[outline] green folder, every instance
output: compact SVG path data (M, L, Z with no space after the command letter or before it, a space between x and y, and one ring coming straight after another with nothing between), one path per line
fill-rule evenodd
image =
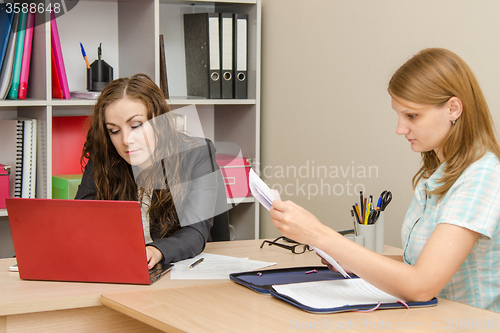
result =
M77 175L60 175L52 177L52 199L74 199L76 195L79 186L81 182L82 177L81 173Z

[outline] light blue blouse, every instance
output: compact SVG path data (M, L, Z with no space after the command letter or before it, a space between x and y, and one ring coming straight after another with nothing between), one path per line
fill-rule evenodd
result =
M443 223L456 225L479 233L480 237L470 253L457 271L438 296L500 313L500 161L493 153L487 152L484 156L465 170L441 200L437 203L437 196L428 194L427 191L431 191L439 186L438 182L442 175L444 164L428 179L421 179L415 190L415 196L407 212L402 229L402 239L404 251L404 260L411 265L415 264L426 242L438 224Z

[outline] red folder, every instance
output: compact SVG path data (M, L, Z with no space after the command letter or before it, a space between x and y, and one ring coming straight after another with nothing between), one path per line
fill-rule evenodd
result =
M52 84L52 98L57 98L61 99L63 98L63 94L61 88L59 77L56 67L53 48L52 50L51 48L51 64Z
M26 99L29 75L32 44L33 31L35 14L33 13L28 13L27 17L27 21L25 33L24 47L23 56L20 75L20 81L18 95L18 99Z
M70 99L70 94L64 63L57 25L54 12L51 12L51 40L52 50L54 53L55 67L56 67L62 92L63 98L66 99Z

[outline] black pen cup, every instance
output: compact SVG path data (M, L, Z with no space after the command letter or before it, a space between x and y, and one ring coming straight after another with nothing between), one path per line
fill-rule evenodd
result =
M90 66L87 70L87 90L92 91L102 91L113 79L113 68L103 60L95 60Z

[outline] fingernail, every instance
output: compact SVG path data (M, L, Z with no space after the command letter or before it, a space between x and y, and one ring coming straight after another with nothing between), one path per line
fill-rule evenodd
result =
M148 269L151 269L153 267L150 265L148 265Z

